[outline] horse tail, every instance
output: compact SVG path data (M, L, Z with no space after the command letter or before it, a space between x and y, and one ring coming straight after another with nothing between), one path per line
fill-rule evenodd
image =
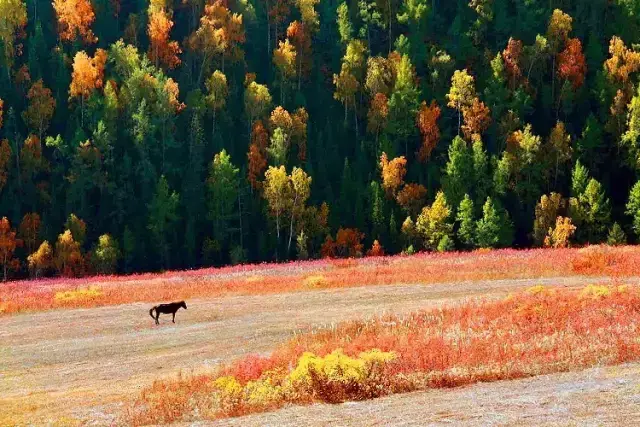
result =
M153 311L156 310L156 307L152 307L149 311L150 316L155 320L155 317L153 315Z

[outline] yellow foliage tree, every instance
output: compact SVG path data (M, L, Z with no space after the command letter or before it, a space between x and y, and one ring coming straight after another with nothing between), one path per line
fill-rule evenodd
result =
M29 255L27 259L30 272L37 278L51 268L53 264L53 254L51 246L48 241L42 242L37 251Z
M576 230L576 226L573 225L571 219L566 217L557 216L555 227L549 229L544 241L544 247L565 248L569 246L571 237L573 236Z
M436 250L443 239L450 239L453 231L453 224L449 222L451 214L451 210L448 205L444 192L440 191L437 195L435 200L431 206L424 207L416 222L416 231L420 234L424 241L425 247L432 250Z

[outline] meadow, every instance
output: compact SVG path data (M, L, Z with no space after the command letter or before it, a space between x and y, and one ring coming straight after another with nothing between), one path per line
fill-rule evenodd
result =
M633 246L617 247L593 246L580 249L549 249L480 251L461 253L433 253L410 256L373 257L357 259L329 259L281 264L242 265L229 267L124 276L104 276L76 279L61 278L3 283L0 287L0 315L56 309L107 306L132 303L201 298L211 298L230 295L253 295L314 290L324 288L337 288L399 284L427 284L460 281L557 277L576 275L622 277L635 275L640 264L640 248Z
M325 408L319 412L348 414L359 407L335 405L346 401L371 402L361 421L389 402L394 402L384 417L398 416L408 410L403 404L435 390L469 387L481 395L497 398L499 386L484 394L481 389L496 381L509 381L501 387L526 388L521 381L546 374L538 399L553 393L562 372L573 372L569 388L583 380L582 370L617 366L634 381L640 379L640 343L637 332L640 326L639 247L594 246L578 249L484 251L268 264L155 274L14 282L0 285L0 390L0 425L142 425L205 420L239 420L240 425L287 424L287 417L266 422L268 414L286 414L298 407ZM175 324L164 317L156 328L147 313L151 304L186 299L190 309L178 313ZM463 417L463 403L451 397L444 410ZM602 414L624 413L622 398L601 409ZM582 404L584 396L564 397L569 407ZM305 424L323 425L318 411ZM597 382L598 387L618 387L606 378ZM440 401L451 395L427 394L429 400ZM626 391L627 399L640 398L639 390Z

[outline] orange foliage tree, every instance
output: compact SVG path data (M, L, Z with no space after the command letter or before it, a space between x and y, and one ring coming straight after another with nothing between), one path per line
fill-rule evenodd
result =
M216 56L220 56L221 72L225 73L225 59L239 60L244 56L240 45L245 42L245 36L242 15L233 13L226 7L226 1L217 0L211 4L206 5L204 14L200 19L200 26L189 38L189 45L192 51L202 56L198 81L201 83L210 62Z
M420 211L424 204L427 192L427 189L422 185L413 183L409 183L404 186L401 191L399 191L396 197L397 201L407 213L409 216L415 217Z
M248 178L253 189L258 189L260 186L260 180L263 175L267 165L266 154L267 156L266 150L269 140L269 135L261 120L257 120L253 125L251 135L251 142L248 154Z
M107 53L102 49L97 49L95 56L91 58L83 51L78 52L74 57L72 79L69 90L70 98L79 98L81 103L81 123L83 123L84 111L84 102L93 92L96 88L101 88L103 84L104 74L104 69L107 58Z
M375 257L384 255L384 250L382 246L379 242L378 240L374 240L371 249L367 252L367 256Z
M626 47L623 40L614 35L610 41L609 50L611 57L605 61L604 66L610 77L624 84L628 82L630 75L636 72L640 69L640 52L637 52Z
M157 68L161 64L171 70L180 65L181 61L178 55L182 52L177 42L170 40L169 34L174 24L169 15L164 9L150 10L148 27L147 31L149 36L150 43L148 55L150 59Z
M362 256L363 246L362 241L365 235L358 230L351 228L340 228L336 234L335 247L336 255L343 257L357 257Z
M0 221L0 264L3 270L3 280L6 281L10 270L18 270L20 267L20 263L18 259L13 257L13 255L17 247L21 246L21 240L17 239L15 230L12 229L9 220L4 216Z
M472 140L478 137L488 129L491 123L491 113L489 108L481 101L477 98L475 98L470 106L463 109L463 116L464 124L462 127L463 132L467 140Z
M418 159L422 162L426 162L430 157L433 150L436 146L440 137L440 131L438 127L437 122L441 114L441 110L437 103L433 100L429 106L423 101L417 115L417 125L422 137L422 143L417 154Z
M58 24L58 31L61 40L71 42L75 41L79 35L85 43L94 43L98 41L90 27L96 18L90 0L53 0L53 7L56 13Z
M287 38L290 40L294 47L296 52L296 59L297 90L300 90L301 86L302 76L307 75L311 69L311 35L308 33L307 28L304 23L297 21L293 21L287 29Z
M403 156L397 157L390 161L388 159L386 153L383 152L380 159L381 174L383 187L389 196L394 195L399 187L404 183L404 177L406 173L406 158Z

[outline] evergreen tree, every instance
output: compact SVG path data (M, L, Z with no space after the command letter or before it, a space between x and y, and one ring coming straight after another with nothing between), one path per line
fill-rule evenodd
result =
M170 252L170 247L175 235L175 224L179 218L177 213L179 201L179 195L174 192L170 192L166 178L161 176L156 187L156 190L152 200L148 207L149 212L148 227L159 257L160 265L165 268L169 267L171 261Z
M477 222L476 229L476 236L475 238L478 246L482 248L494 248L499 246L501 239L501 219L490 197L488 197L483 207L483 217Z
M458 239L465 247L469 248L474 245L475 237L474 203L467 193L460 203L456 219L458 223L458 232L457 230Z

